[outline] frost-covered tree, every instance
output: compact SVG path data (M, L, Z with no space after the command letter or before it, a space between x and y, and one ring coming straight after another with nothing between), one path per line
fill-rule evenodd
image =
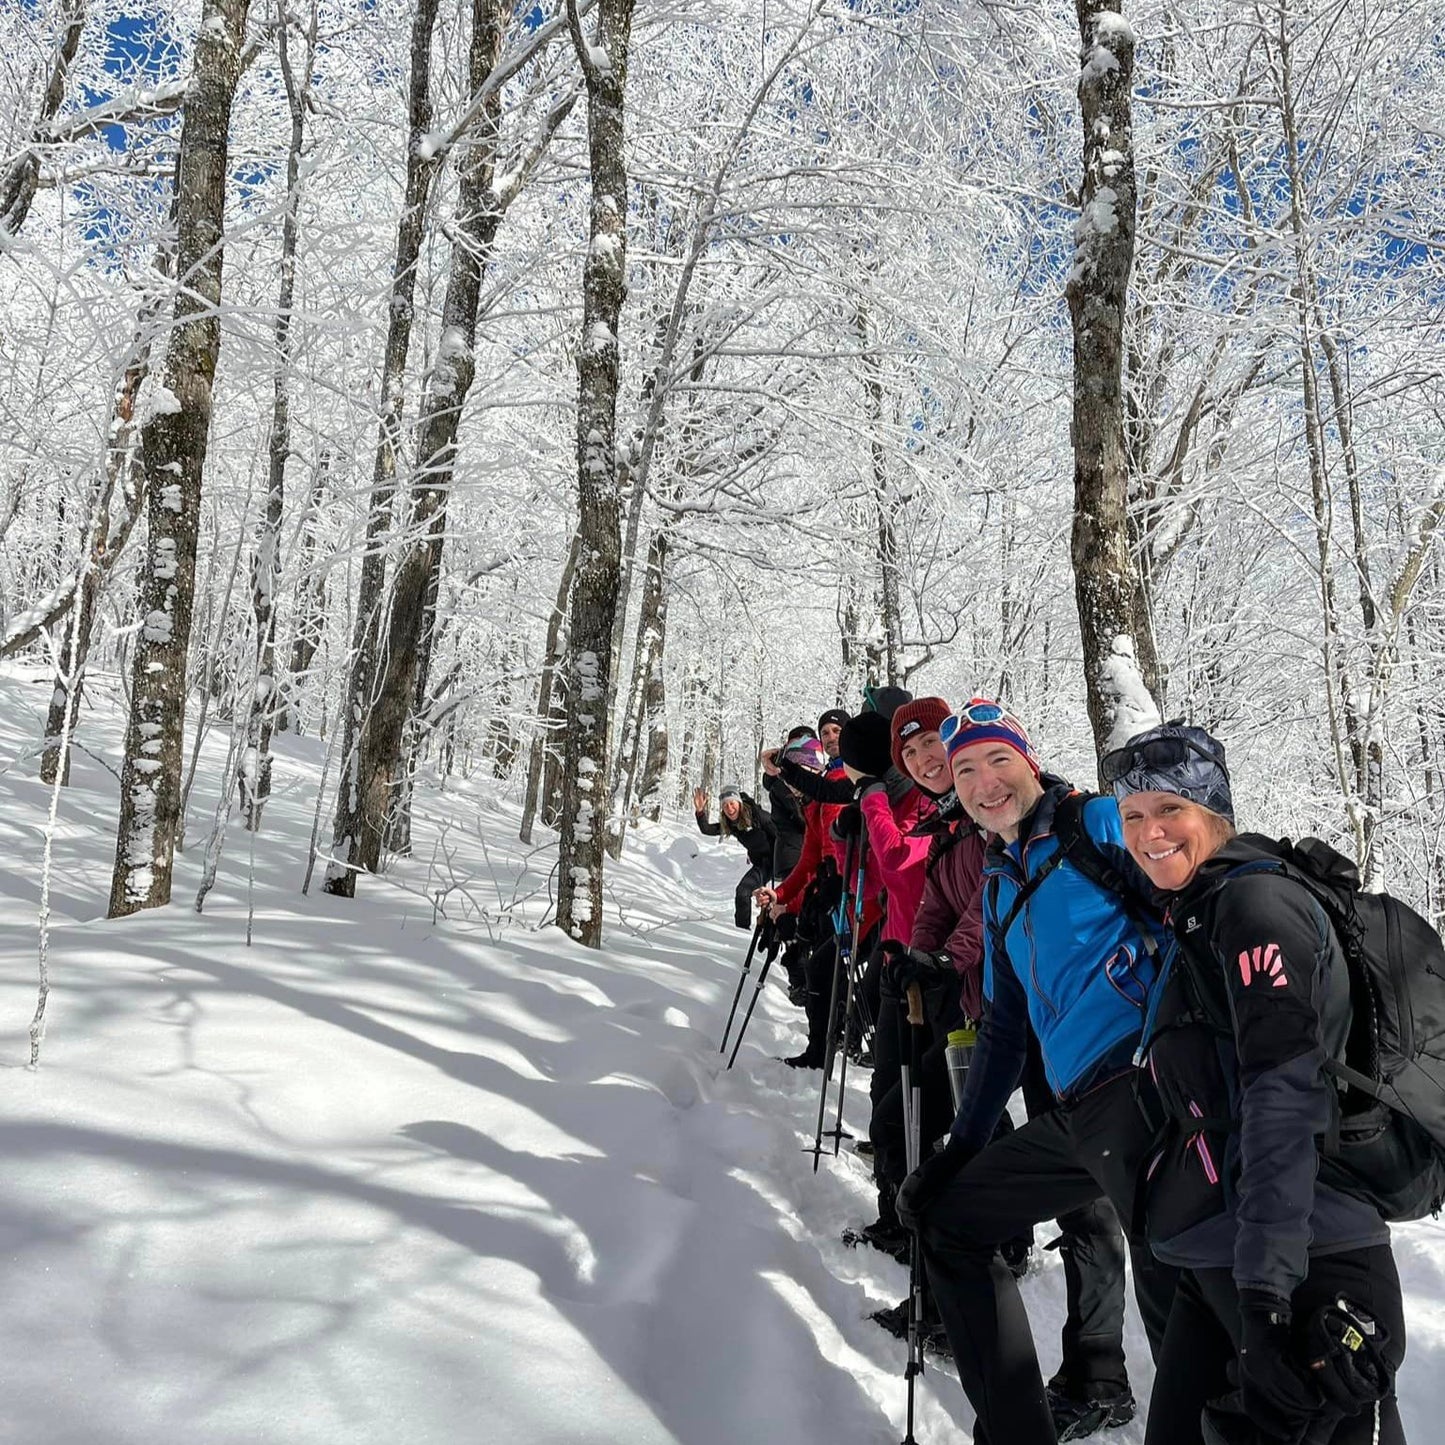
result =
M112 918L169 902L174 848L179 825L187 669L195 586L196 550L212 415L212 389L219 355L225 208L231 110L240 74L249 0L208 0L203 4L177 157L174 205L176 286L171 322L150 388L142 388L140 421L147 500L147 548L137 595L140 628L134 647L117 842L109 909Z

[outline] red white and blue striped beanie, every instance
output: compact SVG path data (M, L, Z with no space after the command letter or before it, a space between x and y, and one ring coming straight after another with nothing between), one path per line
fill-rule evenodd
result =
M966 715L969 710L977 705L999 706L993 700L976 696L956 714L957 724L944 741L950 763L960 749L982 742L998 742L1012 748L1022 756L1036 776L1041 772L1041 765L1026 731L1017 719L1005 711L997 718L984 722L975 722Z

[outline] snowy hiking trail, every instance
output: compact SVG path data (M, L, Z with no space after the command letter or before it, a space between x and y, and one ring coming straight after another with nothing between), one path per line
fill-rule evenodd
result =
M106 924L116 780L82 754L57 829L50 1030L40 1071L23 1068L34 994L35 908L47 794L31 776L46 687L0 673L0 1047L4 1176L0 1189L0 1441L111 1445L345 1445L735 1441L897 1445L903 1420L903 1349L865 1316L903 1296L907 1272L875 1252L842 1247L839 1230L872 1217L868 1170L849 1154L810 1172L818 1084L770 1058L799 1047L794 1011L771 984L731 1074L716 1050L747 940L727 923L741 852L690 835L691 820L648 831L609 874L609 945L599 956L530 926L545 910L551 855L516 843L517 810L482 783L419 795L415 853L389 882L365 879L355 903L300 893L322 745L283 740L266 829L256 844L255 947L244 947L247 835L234 828L204 916L191 908L225 743L207 743L172 907ZM1414 1332L1403 1397L1416 1445L1445 1404L1445 1231L1431 1222L1396 1234ZM970 1414L950 1369L930 1364L920 1388L919 1440L966 1441ZM1056 1361L1063 1274L1052 1251L1025 1285L1046 1369ZM86 746L115 765L120 721L102 695L84 720ZM1128 1340L1136 1392L1146 1393L1151 1372L1131 1303ZM867 1074L853 1074L847 1119L856 1133L867 1125ZM428 897L445 881L454 884L435 923ZM1138 1445L1140 1424L1100 1439Z

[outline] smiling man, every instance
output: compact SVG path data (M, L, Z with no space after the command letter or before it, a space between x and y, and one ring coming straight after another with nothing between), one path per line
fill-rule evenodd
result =
M1027 732L1000 704L978 697L940 726L959 802L991 839L985 858L983 900L985 1017L948 1148L928 1159L904 1182L896 1204L902 1221L918 1224L929 1281L967 1394L990 1445L1051 1445L1125 1422L1135 1413L1122 1350L1123 1258L1115 1212L1131 1220L1135 1181L1153 1135L1138 1106L1132 1057L1141 1037L1146 990L1154 975L1151 944L1124 895L1135 868L1123 847L1118 810L1112 798L1082 797L1063 780L1042 773ZM1087 1263L1098 1284L1080 1303L1077 1337L1065 1343L1065 1368L1045 1389L1018 1287L996 1254L999 1245L1046 1219L1064 1216L1066 1275ZM1136 1292L1152 1349L1159 1347L1175 1274L1154 1260L1142 1237L1130 1240ZM1031 1031L1036 1038L1047 1083L1043 1103L1023 1128L995 1140L995 1129L1025 1069Z

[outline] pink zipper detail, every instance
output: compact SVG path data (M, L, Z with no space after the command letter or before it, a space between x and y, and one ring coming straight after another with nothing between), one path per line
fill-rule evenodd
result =
M1212 1185L1218 1185L1219 1178L1202 1131L1192 1135L1186 1143L1186 1147L1192 1145L1196 1151L1207 1178ZM1189 1106L1190 1112L1197 1118L1204 1118L1203 1113L1195 1101L1191 1100Z

